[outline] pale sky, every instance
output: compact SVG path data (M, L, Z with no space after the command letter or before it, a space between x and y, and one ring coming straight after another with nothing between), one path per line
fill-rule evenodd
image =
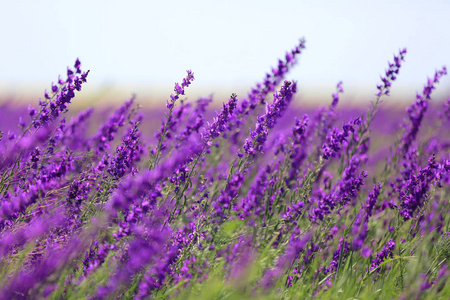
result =
M79 57L84 69L90 69L87 93L99 87L121 87L137 93L146 90L166 90L169 95L173 85L184 77L186 68L195 72L195 89L206 91L222 88L228 91L239 86L251 86L262 78L285 52L293 47L301 37L305 37L307 46L297 66L287 77L298 81L300 88L309 89L324 87L331 93L336 83L342 79L347 90L362 86L369 88L368 94L373 95L380 75L399 48L407 47L408 53L397 83L398 89L406 88L412 94L421 89L427 78L443 65L450 66L450 1L441 0L415 1L360 1L261 1L147 1L81 0L73 1L39 0L0 0L0 91L22 93L24 86L46 88ZM450 80L446 78L441 82L440 93L450 94Z

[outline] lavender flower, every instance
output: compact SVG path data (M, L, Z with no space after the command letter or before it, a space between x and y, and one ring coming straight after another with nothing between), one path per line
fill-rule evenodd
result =
M307 132L309 119L308 115L304 115L301 121L297 119L295 121L295 125L292 129L293 137L293 143L292 148L289 154L289 158L291 161L291 165L289 171L289 175L286 181L288 185L297 178L300 171L300 167L302 163L307 156L307 153L305 145L307 136Z
M375 270L388 258L392 258L393 256L393 252L395 249L396 245L395 241L391 240L383 247L382 251L377 253L376 258L373 259L372 262L371 266L369 270L371 272Z
M400 69L402 61L404 61L404 57L407 52L406 48L403 48L405 49L399 51L399 55L397 56L394 55L394 63L388 63L389 67L387 71L386 69L385 76L384 78L382 75L381 79L383 83L382 85L378 85L377 88L379 91L377 94L378 98L379 97L384 94L385 95L389 95L391 84L394 80L395 81Z
M290 52L285 54L285 61L279 60L277 68L273 68L271 74L266 74L263 83L258 83L251 91L248 95L248 99L243 100L239 109L239 114L241 115L248 114L248 111L255 109L258 103L265 104L265 97L271 92L275 91L276 86L281 83L285 76L287 74L291 67L295 65L296 61L296 56L302 53L302 50L305 49L305 40L301 39L298 45Z
M111 200L106 205L106 210L114 217L116 216L117 212L128 208L134 201L142 196L147 194L148 189L152 188L154 184L162 180L174 171L175 168L184 163L189 159L192 154L196 153L197 149L189 148L191 149L182 149L174 156L170 160L164 161L164 163L153 171L142 172L135 177L130 177L121 182Z
M259 117L255 126L255 130L253 131L250 130L250 138L246 139L243 147L245 151L248 155L253 156L256 151L263 153L263 146L267 139L268 134L268 130L274 127L277 121L283 114L291 100L293 96L296 91L296 82L285 81L279 92L274 94L274 99L272 103L267 105L265 114Z
M336 271L338 271L337 270L339 266L339 262L342 261L342 263L345 263L345 258L347 254L350 250L350 244L341 237L339 241L338 248L334 251L332 259L330 263L330 266L324 270L324 274L332 273Z
M64 128L62 138L61 136L60 143L67 146L68 146L72 149L76 149L80 147L85 145L87 141L86 141L81 138L84 135L80 134L85 127L86 121L92 116L93 110L94 109L90 108L80 112L78 115L73 118L68 125Z
M12 224L12 220L16 218L29 206L35 203L39 198L39 188L35 186L31 186L28 191L18 191L16 195L7 197L1 202L0 221L0 231L8 225Z
M53 274L57 275L66 265L68 263L76 259L86 246L91 243L92 237L97 233L98 229L97 226L90 231L84 231L74 236L69 240L64 249L59 249L56 247L50 250L46 258L44 259L30 270L24 270L20 272L11 279L6 286L4 286L0 292L0 298L5 299L13 299L17 297L28 298L35 295L37 289ZM34 288L36 291L32 292Z
M168 140L172 139L173 135L177 132L178 127L177 129L178 124L182 123L184 118L186 117L191 106L189 103L185 103L182 98L180 101L180 105L178 107L174 107L173 112L168 118L166 122L166 120L162 120L160 129L155 135L156 140L160 140L164 131L164 126L167 126L166 130L165 129L166 134L165 139ZM167 121L167 125L166 124Z
M294 261L300 256L305 249L307 245L307 243L311 240L312 236L310 233L306 233L302 238L294 238L296 237L291 238L284 255L279 259L275 268L268 271L264 276L262 283L265 288L270 288L274 284L274 280L281 276L286 269L291 266Z
M447 74L447 70L445 66L440 70L435 72L434 78L432 79L429 78L426 85L424 86L422 94L417 93L416 97L417 101L412 105L407 110L410 121L411 122L405 125L405 131L401 140L401 147L397 150L403 154L408 151L412 143L415 139L420 128L421 123L428 106L428 100L430 100L432 91L435 89L435 84L437 84L441 78L443 76Z
M358 125L357 126L361 124L360 118L356 118L358 119L352 120L348 124L343 124L342 130L341 132L338 128L334 128L333 132L327 138L328 142L323 144L322 148L324 153L322 155L324 159L328 159L331 157L339 157L341 150L341 144L347 143L347 139L350 133L354 133L355 131L354 125Z
M1 238L0 249L0 258L1 258L8 254L13 252L13 247L18 247L22 246L27 243L35 240L41 236L47 233L52 229L62 224L65 220L61 210L60 210L51 215L45 215L35 219L26 227L21 229L14 232L12 231L2 232Z
M170 232L167 228L162 231L157 228L146 227L149 225L153 227L147 220L147 226L138 226L133 229L134 235L137 237L130 243L129 252L129 260L119 268L106 285L98 289L96 297L102 299L106 298L122 285L130 280L134 274L141 270L155 258L159 255L164 248L167 242Z
M445 117L446 115L447 120L450 120L450 97L448 97L446 101L443 102L443 107Z
M187 70L187 76L183 80L181 87L177 82L174 88L175 94L170 94L170 103L167 99L167 105L166 105L169 110L169 114L168 114L166 119L163 123L162 128L159 133L158 144L156 148L152 151L153 156L153 160L150 164L150 170L155 168L158 163L161 156L161 151L165 148L164 141L168 132L170 125L172 121L172 115L175 104L180 95L184 95L184 88L189 86L194 79L194 75L191 70Z
M101 153L107 151L110 147L110 142L114 140L115 133L123 126L126 120L128 111L129 111L134 101L135 97L134 95L130 100L126 101L123 105L116 110L106 123L102 125L96 136L92 139L91 143L93 148L95 149L96 153Z
M183 142L187 141L193 132L199 132L200 128L204 125L204 116L207 106L212 102L212 98L201 98L197 100L197 104L194 110L194 112L189 118L184 129L179 132L176 137L177 145L176 143L176 148L179 148Z
M400 206L401 208L400 213L405 220L412 218L415 211L419 209L423 205L426 198L426 194L430 187L430 183L440 176L436 176L438 168L438 164L434 155L432 155L429 159L427 166L419 171L417 175L412 174L408 180L405 186L397 188L400 198L401 202Z
M332 94L332 103L326 108L322 108L315 114L314 119L314 123L310 129L308 133L308 137L312 139L313 130L316 130L317 134L316 140L317 139L317 144L324 143L328 132L331 130L331 127L336 118L335 110L339 101L339 94L343 93L344 91L342 86L344 82L340 81L336 87L336 92Z
M363 205L367 217L373 216L372 215L372 213L377 199L380 194L381 190L381 184L379 183L375 185L372 191L370 192L368 197L366 201Z
M220 192L220 196L211 204L213 209L212 216L214 221L219 223L223 221L227 216L227 212L230 211L238 194L244 178L244 174L237 172L231 176L227 182L226 188L225 188Z
M133 166L135 161L139 161L140 152L142 152L139 143L139 135L138 128L139 122L135 122L133 126L125 136L123 140L122 144L117 147L116 152L109 167L107 171L112 175L114 179L118 179L124 176L127 170L130 170Z
M352 251L356 251L361 249L365 241L368 234L368 221L367 216L364 216L361 212L356 215L355 220L352 227L352 235L354 238L352 244Z
M263 211L263 205L262 201L264 198L264 194L268 186L268 178L272 172L272 168L268 164L260 173L257 178L251 186L248 194L242 201L240 209L240 218L245 219L250 216L252 212L256 215L261 215Z
M224 103L221 111L214 120L212 124L211 124L205 129L205 133L202 134L202 139L203 137L204 143L208 146L212 146L212 141L216 138L222 133L227 131L228 125L227 123L231 116L232 116L237 104L237 94L232 94L227 104Z
M356 156L351 159L347 168L343 172L342 177L332 188L331 192L325 195L318 203L318 207L314 209L311 215L313 219L323 219L323 216L328 214L337 206L343 207L356 197L367 176L367 172L361 172L357 175L357 170L362 160Z
M139 284L138 293L137 291L136 299L144 299L149 296L152 291L156 289L161 288L165 282L166 277L169 271L170 267L176 259L178 255L180 250L178 246L174 245L169 248L160 259L155 261L155 263L150 267L149 271L144 274L143 278Z
M52 89L53 95L49 96L46 90L45 95L46 100L41 100L39 103L40 109L30 125L34 126L36 128L43 126L54 120L62 113L67 111L67 105L75 96L75 90L80 91L83 83L85 83L89 71L81 73L79 60L77 59L75 63L76 73L74 73L71 69L67 68L67 79L64 81L60 80L58 81L59 87L52 84ZM30 115L34 115L33 109L31 110ZM29 126L24 133L28 130Z

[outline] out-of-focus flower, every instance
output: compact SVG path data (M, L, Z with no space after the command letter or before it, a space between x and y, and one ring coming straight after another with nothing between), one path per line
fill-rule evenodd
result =
M380 265L383 262L388 258L392 258L393 256L393 250L394 252L396 246L395 241L391 240L383 247L382 251L377 253L376 258L373 259L372 262L371 266L369 270L371 271L377 269Z

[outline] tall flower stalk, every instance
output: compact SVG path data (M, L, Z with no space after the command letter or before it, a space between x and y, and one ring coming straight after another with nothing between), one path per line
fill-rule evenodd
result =
M172 121L172 116L175 105L180 96L185 94L185 88L189 86L194 79L194 74L191 70L187 70L187 76L183 80L181 85L176 83L174 87L175 94L170 94L170 102L168 99L166 106L169 111L166 119L163 123L162 128L159 133L158 143L155 149L152 150L152 156L149 163L149 170L155 169L158 164L162 154L163 149L165 148L164 141L171 123Z

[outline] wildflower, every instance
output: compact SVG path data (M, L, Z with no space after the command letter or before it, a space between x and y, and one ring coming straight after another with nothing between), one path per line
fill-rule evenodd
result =
M200 128L204 125L204 114L208 105L212 102L212 98L201 98L197 100L197 104L194 110L194 112L189 118L186 124L186 127L177 134L176 139L177 143L175 147L179 148L185 140L186 142L190 136L194 132L199 132Z
M389 67L387 71L386 69L385 76L385 77L381 76L382 85L378 85L377 88L379 91L377 94L378 98L379 97L384 94L385 95L389 95L391 84L392 82L396 80L397 75L401 66L401 62L404 61L404 57L407 51L405 47L404 49L400 50L398 56L394 55L394 63L389 63Z
M312 239L312 234L307 233L300 238L295 237L291 237L290 241L284 254L280 258L277 263L275 267L267 272L264 276L262 282L263 286L267 289L271 287L274 283L277 278L282 275L286 268L288 268L302 253L306 249L307 243Z
M123 284L131 280L132 276L141 270L163 251L167 243L170 232L167 228L162 231L157 228L148 229L152 227L149 227L144 229L143 226L137 226L134 230L135 239L132 240L129 247L129 258L127 262L119 267L115 274L110 277L107 284L99 288L96 296L101 299L106 298ZM148 220L144 220L144 222L148 223Z
M248 100L246 99L243 100L239 109L239 115L243 115L247 114L249 110L255 109L258 103L265 104L265 97L271 92L275 91L276 86L281 83L285 76L287 74L291 67L295 65L297 56L302 53L302 50L305 49L305 40L301 39L299 43L291 52L286 54L285 61L279 60L277 68L272 68L271 74L267 73L262 83L258 83L251 91L248 95Z
M67 105L75 96L75 90L80 91L82 84L86 82L86 78L89 72L89 71L81 73L80 67L81 65L79 60L77 58L75 65L77 69L76 75L72 70L68 68L67 75L67 79L64 81L59 81L60 86L52 85L52 89L53 95L50 96L46 90L45 93L45 101L40 101L40 108L39 112L33 120L32 125L37 129L56 119L61 113L67 112ZM34 109L30 109L30 114L33 118L35 114ZM82 74L79 77L78 74Z
M331 273L337 270L339 265L339 262L342 261L342 263L345 263L345 258L347 254L350 250L350 245L347 240L345 242L342 236L339 241L338 248L334 251L332 259L330 263L330 267L324 270L324 274L326 274Z
M440 70L436 71L433 79L428 78L426 86L425 84L422 94L417 93L416 97L417 99L415 103L410 106L407 110L410 122L404 125L405 127L405 131L403 134L398 151L398 153L405 154L409 149L412 143L415 139L420 128L422 121L424 115L426 111L428 106L428 102L431 98L431 94L441 77L447 74L447 70L445 66Z
M179 95L184 95L184 88L189 86L194 79L194 75L191 70L187 70L187 76L183 80L181 87L177 82L175 85L174 90L177 94L171 94L170 97L171 98L170 103L167 99L167 105L166 105L169 110L166 120L162 123L161 130L157 133L158 145L152 151L153 156L151 161L149 165L149 169L155 169L157 164L158 164L161 157L162 152L165 147L164 141L169 131L169 129L173 120L172 119L173 109L175 105L177 99L179 99Z
M396 246L395 241L391 240L383 247L382 251L377 253L376 258L373 259L369 271L372 271L378 268L382 262L383 262L388 258L392 258L393 256L393 250L394 252Z
M138 128L139 122L135 122L133 126L125 136L124 136L122 144L117 147L116 152L109 167L107 171L114 177L112 178L118 179L124 176L127 170L129 170L133 167L133 163L139 160L139 155L142 150L141 150L139 142L139 135Z
M211 124L205 129L205 133L202 134L202 139L203 137L204 142L207 146L211 146L213 140L219 136L223 132L227 131L228 121L233 114L237 104L237 94L232 94L227 104L223 104L221 111L214 120L212 124Z
M340 157L341 145L347 143L347 139L350 133L354 133L355 131L354 125L358 126L362 123L359 118L356 119L351 121L347 123L344 123L342 127L342 131L335 127L331 134L327 138L327 143L324 143L322 147L323 153L322 155L324 159L328 159L331 157Z
M96 136L92 139L91 144L95 149L97 153L104 152L110 148L110 142L114 140L115 133L119 130L120 127L124 126L127 117L127 113L131 107L134 101L135 97L134 95L130 100L127 101L113 113L106 123L102 125Z
M265 114L259 117L255 126L255 131L250 131L250 138L245 139L244 148L245 152L249 155L253 156L256 151L263 153L263 146L267 138L268 134L268 130L274 127L277 121L283 114L291 100L293 96L296 91L296 82L285 81L279 92L274 94L274 99L271 104L267 104Z
M424 168L423 168L416 174L412 174L405 185L397 188L397 190L399 193L401 203L400 206L400 213L405 220L411 219L415 211L419 209L423 205L426 198L426 194L428 191L432 182L439 177L438 166L435 155L433 155L429 158L428 165Z
M375 185L372 191L370 192L368 197L366 201L363 205L365 210L366 216L368 217L372 216L373 209L376 203L376 201L378 197L380 194L381 188L381 184L379 183Z

